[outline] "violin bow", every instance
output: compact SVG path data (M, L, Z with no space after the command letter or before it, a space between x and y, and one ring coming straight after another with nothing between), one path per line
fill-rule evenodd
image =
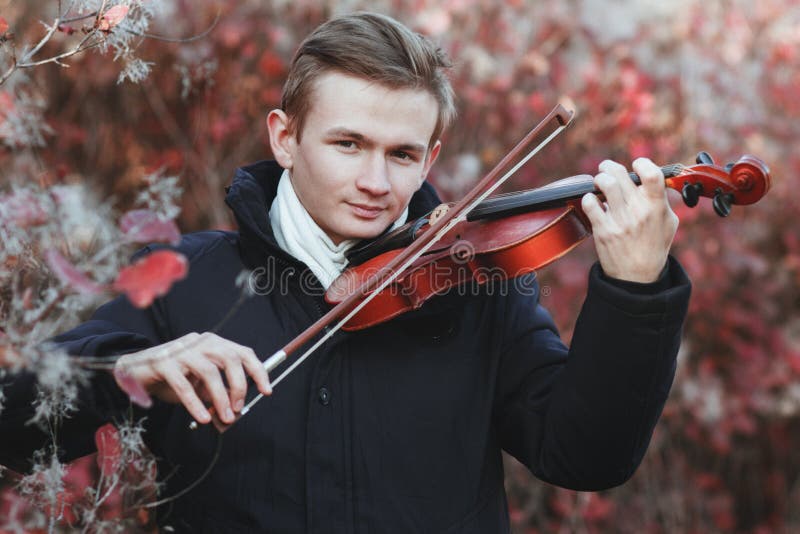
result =
M457 203L433 223L423 236L413 242L375 274L371 276L352 293L291 341L264 361L263 365L268 373L324 330L324 335L311 346L288 367L270 384L274 387L278 384L332 336L376 296L401 275L420 257L457 224L466 218L467 214L490 195L571 123L574 113L558 103L492 170ZM260 393L246 404L231 423L223 423L212 410L212 422L219 432L225 431L248 412L264 395ZM501 174L532 142L544 135L546 137L506 172ZM200 425L193 420L188 428L195 429Z

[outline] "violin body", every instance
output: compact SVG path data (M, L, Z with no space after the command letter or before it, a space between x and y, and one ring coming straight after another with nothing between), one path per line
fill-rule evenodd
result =
M508 279L530 273L558 259L592 234L581 210L574 205L496 219L486 219L473 222L462 221L440 240L434 250L419 259L376 298L371 301L342 328L349 331L364 329L420 307L431 297L444 293L456 286L468 283L483 284L491 280ZM400 253L400 249L384 253L346 271L330 286L325 297L328 304L336 304L349 295L353 288L358 288L388 261Z

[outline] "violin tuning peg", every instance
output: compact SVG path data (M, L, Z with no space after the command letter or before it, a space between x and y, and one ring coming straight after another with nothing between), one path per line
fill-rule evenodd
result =
M730 213L733 199L733 195L730 193L724 193L718 190L714 196L712 204L715 211L720 217L727 217Z
M691 184L686 181L681 191L681 192L684 203L689 207L693 207L697 205L700 195L703 190L702 183L697 183Z
M696 159L696 163L699 164L713 165L714 163L713 159L709 153L705 151L702 151L697 154Z

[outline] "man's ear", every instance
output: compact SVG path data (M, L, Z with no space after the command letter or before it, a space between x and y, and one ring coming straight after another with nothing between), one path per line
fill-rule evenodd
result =
M437 140L433 147L429 150L426 159L420 181L420 187L424 181L431 167L436 160L439 154L441 147L441 141Z
M270 111L267 117L267 124L271 149L275 159L281 167L291 170L293 166L293 156L295 152L296 143L296 139L290 128L290 122L288 117L284 111L279 109L275 109Z

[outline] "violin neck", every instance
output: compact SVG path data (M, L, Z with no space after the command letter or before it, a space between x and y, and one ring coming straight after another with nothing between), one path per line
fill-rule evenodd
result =
M496 218L557 207L563 207L569 202L579 199L587 193L601 193L595 188L592 175L580 175L561 180L539 188L507 194L496 195L482 202L467 215L467 220L472 221L491 218ZM667 179L678 175L684 167L680 164L670 164L660 168ZM636 185L641 185L640 177L636 173L630 172L629 176Z

